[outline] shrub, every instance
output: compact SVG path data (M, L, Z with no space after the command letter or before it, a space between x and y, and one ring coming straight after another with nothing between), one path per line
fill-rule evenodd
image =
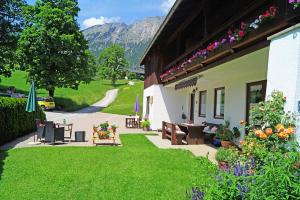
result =
M216 160L219 162L223 162L230 163L234 162L238 159L239 155L239 153L237 149L235 148L231 148L227 149L223 148L220 148L216 154Z
M41 108L38 105L38 111L33 113L29 113L25 111L26 105L26 99L16 99L12 98L0 97L0 144L3 144L30 133L36 130L35 119L39 119L43 120L45 119L45 115Z
M144 120L143 122L142 120L141 127L146 128L150 127L151 126L151 122L148 120Z
M207 188L201 186L201 190L193 190L194 196L199 199L284 199L288 200L299 199L300 195L300 160L299 145L295 139L295 117L292 113L284 111L285 98L281 92L274 91L266 102L262 102L256 107L252 109L248 131L249 135L241 142L242 148L242 152L239 157L233 158L234 162L232 162L228 165L220 166L218 173L214 175L217 181L216 186ZM224 160L230 156L229 152L220 149L216 158L218 160ZM203 198L202 190L206 194Z

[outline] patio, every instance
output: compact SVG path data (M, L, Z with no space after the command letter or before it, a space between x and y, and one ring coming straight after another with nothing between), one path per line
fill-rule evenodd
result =
M70 146L68 147L75 146L95 146L92 139L93 137L92 132L93 134L93 126L107 121L111 124L114 124L118 126L117 131L115 145L121 145L121 141L119 138L119 134L122 133L134 134L137 133L143 133L142 129L125 128L125 120L126 116L111 114L96 112L98 113L88 113L66 114L50 112L47 113L47 118L50 122L52 120L56 123L62 123L65 118L68 125L70 122L73 126L72 134L70 143L67 138L63 144L59 142L55 145L45 143L38 144L33 144L34 140L34 133L20 138L14 141L4 145L0 147L1 150L6 150L15 148L32 147L46 147L57 146L61 147ZM75 142L75 134L73 134L77 131L86 131L86 137L85 135L86 142ZM101 140L97 145L114 145L112 140ZM64 133L66 137L69 133Z

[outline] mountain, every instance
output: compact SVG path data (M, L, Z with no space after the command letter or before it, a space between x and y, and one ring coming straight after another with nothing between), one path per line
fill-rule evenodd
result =
M145 50L151 41L154 35L158 29L163 20L163 17L148 17L143 20L137 21L130 25L123 23L109 23L102 25L97 25L84 30L83 31L84 36L88 40L90 49L97 58L100 52L104 49L108 47L112 44L119 44L125 48L126 57L133 68L139 66L139 62Z

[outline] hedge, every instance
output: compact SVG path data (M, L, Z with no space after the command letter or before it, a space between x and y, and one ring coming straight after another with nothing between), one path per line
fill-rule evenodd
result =
M26 99L18 99L14 98L0 97L0 145L11 141L17 138L33 132L36 130L35 119L40 119L45 120L45 115L41 108L38 105L38 111L33 113L29 113L25 111L26 105Z

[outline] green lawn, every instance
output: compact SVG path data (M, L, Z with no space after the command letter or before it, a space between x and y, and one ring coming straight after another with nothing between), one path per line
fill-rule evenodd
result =
M124 199L161 199L165 200L170 199L185 199L185 194L186 190L190 190L192 186L206 184L213 184L212 173L213 165L205 158L198 158L193 156L190 152L178 150L166 150L158 149L153 145L142 135L122 135L121 138L124 147L88 147L84 148L66 147L33 148L17 149L6 152L2 152L3 171L0 163L0 199L6 200L31 199Z
M55 100L56 104L62 107L66 111L74 111L92 104L102 99L105 95L106 91L113 88L109 81L97 79L88 84L82 84L78 90L67 89L63 88L59 88L55 90ZM0 91L6 91L6 88L10 86L15 86L20 93L28 94L29 89L30 85L26 81L26 73L21 71L15 71L11 78L5 78L1 77L0 87ZM38 90L37 92L39 96L48 96L47 90ZM127 85L127 81L118 81L116 87L122 87L123 85Z
M143 95L144 85L142 81L138 81L134 86L130 86L128 85L120 87L117 99L108 107L103 109L102 112L117 114L126 115L135 114L134 111L134 104L136 100L136 97L138 94L139 98L140 108L140 112L142 111L143 99Z

